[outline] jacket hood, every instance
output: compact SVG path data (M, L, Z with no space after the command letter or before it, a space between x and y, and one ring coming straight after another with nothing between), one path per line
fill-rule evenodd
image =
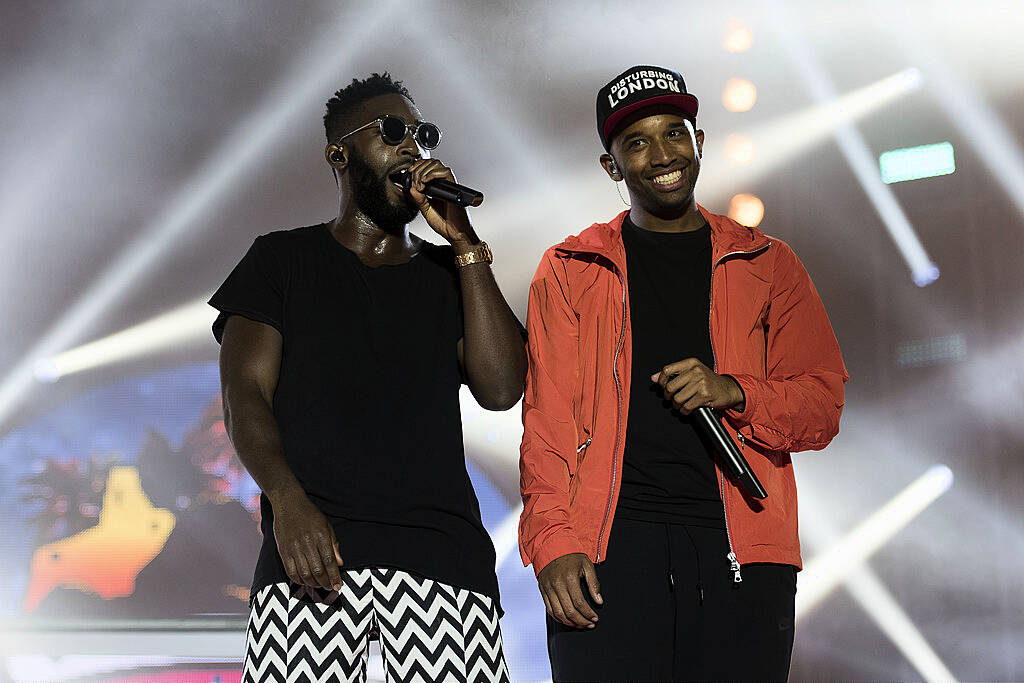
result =
M597 253L608 258L621 267L625 264L625 254L621 234L622 224L628 213L628 208L606 223L595 223L577 235L570 236L554 247L558 251ZM710 225L711 231L713 258L715 262L729 253L756 251L765 247L770 243L769 237L756 228L744 226L727 216L712 213L698 204L698 209Z

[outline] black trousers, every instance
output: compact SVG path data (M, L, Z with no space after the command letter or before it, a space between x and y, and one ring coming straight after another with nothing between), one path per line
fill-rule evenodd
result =
M795 567L777 564L750 564L742 566L742 582L735 584L728 560L728 540L724 530L683 525L636 521L616 517L609 542L608 560L596 566L605 605L594 607L600 617L595 629L578 630L547 619L548 646L554 681L660 681L705 680L785 681L788 676L794 633Z

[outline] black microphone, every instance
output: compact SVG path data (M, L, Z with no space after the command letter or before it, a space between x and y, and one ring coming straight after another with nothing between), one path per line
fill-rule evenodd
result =
M454 182L442 179L429 180L425 185L424 192L428 197L442 200L464 206L478 207L483 202L483 193L479 191ZM407 191L411 188L412 176L406 169L389 175L390 179Z
M697 416L697 422L703 426L706 434L711 440L716 450L729 470L751 497L761 500L767 498L767 493L743 456L721 423L718 417L711 408L704 406L694 410L693 414Z

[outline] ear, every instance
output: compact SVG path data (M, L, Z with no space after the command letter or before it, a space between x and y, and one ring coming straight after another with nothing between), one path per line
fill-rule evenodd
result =
M336 145L332 143L327 145L325 149L325 157L328 163L333 169L342 170L347 166L347 155L343 146Z
M698 160L702 156L705 137L704 131L701 129L695 130L695 138L697 142L697 154Z
M614 159L611 154L605 153L600 156L599 160L609 177L616 182L621 181L623 177Z

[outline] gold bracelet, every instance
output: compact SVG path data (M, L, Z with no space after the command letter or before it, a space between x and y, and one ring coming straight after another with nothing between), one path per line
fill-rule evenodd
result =
M463 254L459 254L455 256L456 265L460 268L474 263L485 262L489 264L493 262L493 255L486 242L482 242L471 250Z

